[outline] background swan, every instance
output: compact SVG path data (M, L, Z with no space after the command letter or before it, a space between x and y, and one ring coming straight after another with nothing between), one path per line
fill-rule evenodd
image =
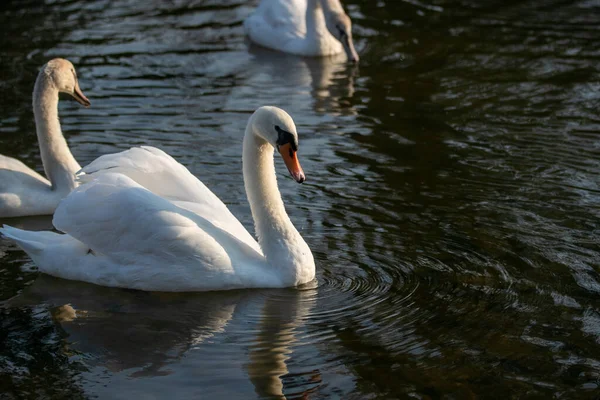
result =
M277 147L292 177L300 183L306 179L296 156L298 139L294 122L286 112L275 107L261 107L252 115L247 125L243 145L243 173L245 187L254 220L258 243L247 233L240 235L238 229L243 229L220 200L182 166L157 149L149 148L128 151L97 160L86 169L92 176L61 202L54 216L53 225L68 234L63 235L52 232L31 232L5 226L0 231L26 251L42 271L55 276L108 286L161 291L193 291L260 287L269 288L295 286L311 281L315 274L315 263L310 249L291 222L285 210L277 185L272 150ZM145 189L139 182L146 182L151 174L157 184ZM159 158L165 159L158 167L149 166ZM144 151L152 162L144 162ZM154 176L158 169L163 173Z
M336 54L345 51L349 61L357 62L359 57L355 50L352 38L351 21L344 11L339 0L262 0L255 12L245 20L244 27L249 38L254 42L265 47L285 52L306 56L324 56Z
M64 197L76 186L74 174L81 168L70 151L63 135L58 117L58 108L59 92L68 93L81 104L88 107L91 103L80 90L74 66L68 60L56 58L50 61L42 67L36 80L33 93L33 108L39 145L43 164L47 179L16 159L0 155L0 217L10 217L53 214L60 200Z

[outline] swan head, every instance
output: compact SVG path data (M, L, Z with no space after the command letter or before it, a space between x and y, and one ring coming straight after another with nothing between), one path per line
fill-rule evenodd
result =
M352 36L352 26L351 19L341 10L331 11L325 12L325 20L328 31L339 41L341 42L346 53L348 60L354 63L359 61L359 57L355 49Z
M290 115L282 109L271 106L266 106L258 108L251 118L251 123L254 129L255 134L270 144L277 149L283 159L288 170L296 182L301 183L305 181L305 176L297 157L298 145L298 136L294 122Z
M91 104L89 100L80 89L75 69L72 63L66 59L56 58L47 63L43 68L42 72L58 91L69 94L78 102L88 108Z

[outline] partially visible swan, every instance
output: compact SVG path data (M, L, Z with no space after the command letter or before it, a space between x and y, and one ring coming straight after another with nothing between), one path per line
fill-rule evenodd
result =
M0 231L27 252L42 272L62 278L84 281L106 286L159 291L195 291L243 288L276 288L294 286L311 281L315 274L315 264L311 251L288 217L278 189L274 168L273 151L277 148L293 178L300 184L306 179L297 158L298 138L293 119L284 111L275 107L260 107L250 118L245 131L242 155L244 183L254 220L258 243L248 234L223 203L186 169L160 150L152 148L133 149L116 155L101 157L85 169L90 176L85 176L87 182L77 188L62 201L56 211L53 224L66 235L50 232L32 232L4 226ZM139 183L149 184L148 190Z
M326 56L336 54L345 51L349 61L357 62L359 57L355 50L352 38L351 21L344 11L339 0L262 0L255 12L245 20L244 27L249 38L254 42L265 47L294 54L306 56Z
M62 132L58 116L58 108L59 92L68 93L81 104L88 108L90 102L80 89L74 66L67 60L58 58L50 61L42 67L36 80L33 93L33 108L36 125L36 130L44 168L48 180L16 159L0 155L0 217L10 217L52 214L58 205L59 201L76 187L74 174L81 168L71 153Z

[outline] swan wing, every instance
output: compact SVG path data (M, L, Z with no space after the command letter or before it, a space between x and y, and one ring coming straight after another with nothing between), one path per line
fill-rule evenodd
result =
M149 146L140 146L122 152L104 155L98 158L82 169L78 175L78 179L82 182L89 181L104 173L122 173L152 192L169 200L213 203L215 206L226 207L223 203L200 181L191 174L189 170L163 151L157 148Z
M55 213L53 222L56 227L90 249L84 256L80 250L75 262L69 262L69 268L88 269L84 275L79 271L70 271L71 276L94 283L113 286L152 290L172 290L177 291L233 288L248 285L252 279L262 279L256 268L264 265L264 258L250 247L229 233L194 213L181 208L144 188L123 174L106 173L77 188L61 202ZM70 278L60 271L54 275ZM44 271L44 264L39 267ZM54 271L61 269L54 267Z
M82 182L86 182L108 173L122 173L140 185L157 195L208 220L217 226L227 231L256 250L261 253L259 245L222 201L184 166L163 151L154 147L144 146L134 148L118 153L105 155L100 157L82 169L78 179Z

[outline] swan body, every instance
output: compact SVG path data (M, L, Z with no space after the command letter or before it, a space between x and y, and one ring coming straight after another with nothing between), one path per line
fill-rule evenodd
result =
M275 107L261 107L250 117L244 138L243 155L243 172L245 186L255 224L258 242L248 233L222 202L184 167L162 151L150 147L136 148L120 153L101 157L85 168L80 179L83 183L62 200L54 216L54 226L67 234L27 231L5 226L0 231L27 252L42 272L62 278L85 281L105 286L162 291L198 291L243 288L278 288L298 285L314 280L315 266L311 251L288 217L279 192L274 171L273 150L277 146L294 180L304 182L304 175L296 159L297 135L295 126L289 114Z
M10 157L0 155L0 217L11 217L52 214L60 202L76 185L74 173L81 168L72 155L62 133L58 116L58 96L61 91L69 94L86 107L90 105L89 100L81 92L73 65L65 59L53 59L42 68L36 80L33 93L33 106L37 135L44 167L47 179L28 167L20 161Z
M262 46L276 50L304 56L327 56L346 52L349 61L356 62L360 59L355 50L352 38L351 21L344 11L339 0L262 0L253 14L246 19L244 24L245 30L250 40Z

